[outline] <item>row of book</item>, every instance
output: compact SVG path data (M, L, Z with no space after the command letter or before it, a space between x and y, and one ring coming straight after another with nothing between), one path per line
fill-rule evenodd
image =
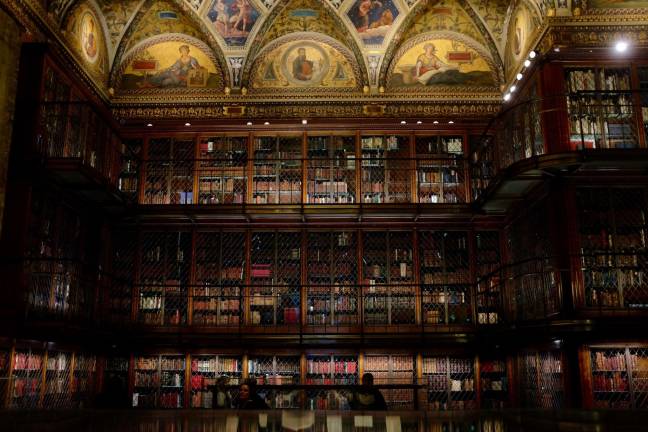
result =
M214 357L206 358L194 358L191 362L191 370L195 372L230 373L239 373L241 370L242 364L240 359L220 356L218 358Z
M334 372L336 374L357 374L358 369L357 366L357 361L340 361L336 360L332 361L329 358L321 359L307 359L307 373L312 374L330 374Z

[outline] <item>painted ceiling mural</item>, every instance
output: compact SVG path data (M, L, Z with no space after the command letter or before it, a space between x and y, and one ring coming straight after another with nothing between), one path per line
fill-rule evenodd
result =
M63 31L62 35L89 73L102 83L115 88L115 98L124 92L151 95L156 93L210 91L220 89L226 94L240 94L244 86L252 96L278 87L302 94L330 91L376 93L382 85L390 92L432 94L436 93L451 94L467 87L497 94L501 85L517 71L535 40L545 16L570 14L573 7L587 14L648 7L648 1L628 0L145 0L34 0Z

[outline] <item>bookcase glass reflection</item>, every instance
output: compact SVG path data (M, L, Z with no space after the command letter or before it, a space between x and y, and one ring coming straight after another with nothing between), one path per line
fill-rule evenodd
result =
M464 410L477 408L477 397L475 385L474 360L469 358L456 358L441 356L443 357L422 357L422 376L426 380L427 390L426 400L428 410Z
M370 325L405 324L414 324L415 320L416 289L414 285L413 264L413 237L411 231L365 231L363 235L363 265L364 281L363 285L364 323Z
M307 277L308 281L307 296L307 323L311 325L352 325L358 323L357 256L357 234L353 231L310 231L307 235L308 252L307 257Z
M417 163L418 203L462 203L466 202L465 176L463 163L464 145L464 140L462 136L452 136L434 135L428 136L416 135L415 144Z
M124 395L128 394L130 357L119 355L111 356L106 357L104 361L103 376L103 393L106 395ZM111 404L113 408L122 407L120 403L122 401L109 401L107 403Z
M214 389L218 380L222 380L224 385L237 385L241 383L242 377L242 358L239 356L217 355L197 355L191 357L191 407L198 408L211 408L215 406L214 395Z
M519 355L518 360L518 382L520 386L520 403L523 408L562 409L565 401L564 387L563 364L561 352L557 351L528 351Z
M258 136L254 138L254 156L253 189L252 203L259 204L296 204L301 203L302 180L302 136Z
M217 232L196 232L195 251L195 284L193 288L192 304L193 308L192 320L193 324L229 326L239 325L242 321L242 292L245 279L245 254L246 232L215 231Z
M75 407L79 408L83 407L84 401L89 401L94 393L96 365L96 357L93 355L76 353L74 357L74 364L72 390L73 403Z
M641 112L643 123L645 142L648 143L648 67L638 67L637 70L638 74L640 95L641 105Z
M638 146L638 139L631 87L631 71L629 67L583 67L565 69L565 83L568 94L567 101L571 143L573 148L633 148Z
M305 384L334 385L354 385L358 384L358 357L354 355L308 355L306 358L306 367ZM337 397L337 392L317 390L310 390L307 395L307 409L342 409L346 408L343 398Z
M187 232L143 232L140 272L139 301L139 319L142 323L152 325L176 325L187 324L187 289L189 281L191 246L191 234Z
M648 349L638 347L610 347L608 348L594 348L590 350L591 363L592 396L593 408L614 408L626 409L630 408L645 409L648 405Z
M480 358L479 365L481 400L481 408L486 409L503 409L510 407L510 400L508 370L506 359L490 358Z
M121 147L121 164L117 187L131 201L136 202L138 198L138 194L139 162L142 156L143 140L140 138L125 140Z
M194 141L190 139L176 138L153 138L148 141L147 152L147 160L145 168L145 181L144 204L190 204L194 203L193 193Z
M646 239L648 202L645 188L578 188L576 194L577 198L582 272L585 291L585 305L592 307L603 307L644 308L648 306L648 289L646 289L646 270L648 263L646 256Z
M251 245L251 277L250 298L250 315L251 323L257 325L271 325L280 324L292 325L300 323L301 251L301 245L302 237L301 232L270 232L252 232Z
M500 235L498 231L480 231L475 233L476 272L477 306L477 321L479 325L494 324L498 324L500 321L499 311L501 310L502 302L500 287L501 282L500 275L501 258L500 243Z
M106 280L109 286L106 291L107 299L107 303L106 307L109 320L115 322L127 322L130 320L132 311L132 291L137 249L137 234L133 231L120 229L113 233L111 246L112 256L110 272L113 278Z
M4 407L5 402L8 398L9 386L9 376L11 357L11 353L9 349L4 347L0 346L0 403Z
M422 294L422 304L423 322L430 325L439 324L468 324L472 322L472 316L470 288L470 270L468 246L468 233L463 231L420 231L418 235L420 268L420 278Z
M248 376L255 379L258 384L283 385L300 384L300 379L301 373L299 356L250 356L248 360ZM276 390L269 389L259 393L266 401L271 408L299 408L298 392L289 390Z
M248 142L248 136L232 136L223 135L202 138L199 142L198 204L239 204L244 202L247 191L247 178L246 171L248 156L247 150Z
M133 407L148 408L183 408L183 402L185 367L185 357L181 355L153 355L135 357L134 386L132 401Z
M364 360L364 373L370 373L374 376L374 385L387 384L415 384L415 361L413 356L407 355L382 355L366 354ZM414 389L399 388L397 389L382 389L381 391L390 410L397 410L414 409L415 401Z
M361 189L363 203L404 203L411 202L411 175L412 169L409 151L409 137L401 135L368 135L361 137L361 150L362 154L361 167L361 176L362 180Z
M71 370L72 354L67 352L47 351L47 362L45 374L45 389L43 401L43 406L49 408L70 408L72 400L72 389L71 385L72 381Z
M308 145L307 164L308 168L307 202L314 204L344 204L356 202L356 178L355 135L308 135Z
M11 393L10 408L35 409L40 407L40 401L41 387L43 379L43 362L44 358L43 354L37 353L29 350L17 349L14 354L13 370L10 381L10 389Z

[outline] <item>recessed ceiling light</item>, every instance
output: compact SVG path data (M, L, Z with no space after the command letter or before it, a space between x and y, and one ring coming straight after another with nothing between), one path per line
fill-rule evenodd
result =
M306 125L308 123L307 119L304 119L300 122L304 125Z
M561 50L559 46L557 46L553 48L554 52L560 52L560 50Z
M523 74L522 73L518 73L516 77L518 81L519 80L522 80L523 76Z
M434 122L433 120L433 124L439 124L439 122L435 120Z
M503 98L505 102L506 101L509 101L511 97L511 95L512 94L508 93L506 94L505 94Z
M185 125L186 126L191 126L191 123L190 122L186 122Z
M514 85L511 86L509 91L512 93L516 91L517 87Z
M403 121L400 122L401 125L405 125L407 122L403 120Z
M263 123L265 124L263 125L268 125L271 123L267 121Z
M530 59L534 59L536 57L537 53L533 50L531 51L530 51L528 56Z
M250 126L254 124L250 121L249 120L246 124L248 125L246 126Z
M450 120L449 122L448 120L448 124L454 124L454 121Z
M420 121L415 122L420 125L421 123L422 125L422 121L418 120Z
M531 64L531 62L528 58L526 61L525 59L524 65L525 67L529 67Z
M149 123L145 126L150 127L154 126L153 125L152 123Z
M628 50L629 45L627 41L618 41L615 46L615 50L618 52L624 52Z

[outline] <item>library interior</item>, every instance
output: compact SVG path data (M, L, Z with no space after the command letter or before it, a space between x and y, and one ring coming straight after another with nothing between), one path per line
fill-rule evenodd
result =
M648 0L0 0L0 423L11 431L253 432L272 431L458 431L641 430L648 417ZM376 408L381 395L388 409Z

